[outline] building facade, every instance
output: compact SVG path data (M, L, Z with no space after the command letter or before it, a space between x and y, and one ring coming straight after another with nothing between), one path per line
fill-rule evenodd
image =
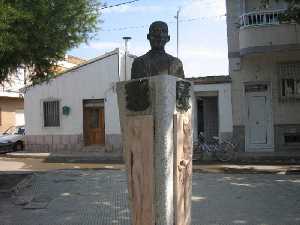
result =
M300 40L299 38L300 30L299 24L291 23L281 23L279 20L281 14L286 10L287 6L284 1L269 0L266 5L262 5L260 0L226 0L227 14L227 24L229 67L229 71L232 82L233 129L233 136L238 140L241 151L250 152L274 152L299 150L300 144Z
M5 82L1 85L0 94L0 133L5 131L12 126L20 125L24 125L24 105L23 94L18 90L24 87L25 81L25 69L20 68L16 73L9 76L9 82Z
M130 73L133 56L127 54L126 67L125 66L125 54L118 49L91 60L90 60L59 75L47 82L27 88L25 95L26 145L26 149L30 151L45 152L68 151L85 151L102 149L119 151L121 144L121 136L116 92L115 87L116 82L125 80L126 75Z
M24 68L19 68L16 73L9 76L9 82L5 82L1 85L0 90L0 134L12 126L25 125L24 112L24 94L20 90L25 87L25 85L29 83L28 78L28 71ZM65 70L73 67L86 61L73 56L66 56L64 60L59 62L55 69L56 72L61 72Z

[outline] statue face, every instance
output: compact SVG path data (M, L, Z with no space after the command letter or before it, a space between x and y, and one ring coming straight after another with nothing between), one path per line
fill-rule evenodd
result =
M166 44L170 39L170 37L168 34L168 27L166 23L162 22L154 22L150 27L148 36L147 37L153 50L164 50L164 48Z

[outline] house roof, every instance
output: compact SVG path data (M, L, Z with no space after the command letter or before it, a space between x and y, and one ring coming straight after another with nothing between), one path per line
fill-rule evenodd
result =
M53 78L60 76L61 76L67 73L78 69L85 66L96 62L111 56L119 53L119 48L116 48L116 49L110 52L105 53L105 54L95 58L88 60L87 60L81 64L78 65L66 70L61 73L60 73Z
M186 78L191 81L195 84L216 84L227 83L231 83L232 81L230 77L231 76L225 75L222 75L218 76L212 76L198 77Z
M67 55L65 60L70 63L78 65L86 62L87 60L77 57L71 55Z
M104 59L111 56L118 54L119 54L120 51L119 48L116 48L116 49L110 52L108 52L100 56L89 60L85 60L85 62L76 66L73 67L65 70L59 73L50 79L51 80L55 79L64 75L70 72L72 72L78 69L88 65ZM34 85L30 85L20 89L21 92L25 92L29 89L33 87L34 87ZM42 84L48 81L43 81L45 82L39 83Z

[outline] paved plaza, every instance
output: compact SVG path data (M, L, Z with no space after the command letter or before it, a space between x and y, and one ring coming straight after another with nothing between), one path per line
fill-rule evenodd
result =
M63 170L40 173L35 173L28 182L24 182L18 193L11 197L2 195L0 201L0 225L6 225L115 225L130 225L130 213L128 207L127 179L125 171L97 170ZM192 217L193 225L236 224L292 225L300 224L300 175L254 174L231 174L193 173L193 196Z

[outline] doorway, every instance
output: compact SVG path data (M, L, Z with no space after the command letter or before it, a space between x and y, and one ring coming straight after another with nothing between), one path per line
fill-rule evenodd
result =
M84 100L83 103L83 120L84 136L84 140L85 146L100 145L105 145L105 125L104 104L104 100L100 99L95 99L97 100Z
M268 84L251 84L245 86L246 98L246 152L255 152L272 151L273 147L273 127L272 114L270 88Z
M204 136L207 140L212 140L214 136L219 136L219 123L218 102L218 96L206 96L204 97L199 97L197 100L197 117L198 125L197 123L198 128L198 134L200 133L199 132L203 132Z

